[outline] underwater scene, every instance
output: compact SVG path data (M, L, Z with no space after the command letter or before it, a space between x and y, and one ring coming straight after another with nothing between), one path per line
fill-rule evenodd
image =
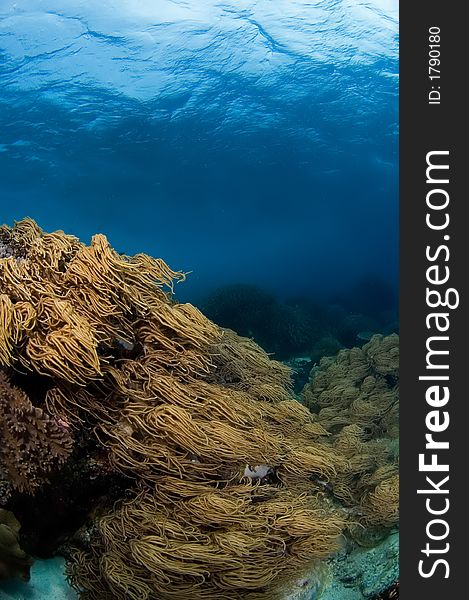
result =
M399 598L398 34L398 0L0 0L0 600L383 600Z

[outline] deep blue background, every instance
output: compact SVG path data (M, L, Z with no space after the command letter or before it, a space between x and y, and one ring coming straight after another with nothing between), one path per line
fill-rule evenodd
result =
M174 268L193 272L177 293L180 298L197 301L215 286L235 282L255 283L284 297L307 292L315 297L339 289L371 273L396 286L398 258L398 95L397 2L393 0L327 0L316 2L297 0L228 1L200 0L104 0L98 3L75 0L0 1L0 223L31 216L46 230L63 229L88 241L93 232L104 232L116 248L127 253L142 251L162 257Z

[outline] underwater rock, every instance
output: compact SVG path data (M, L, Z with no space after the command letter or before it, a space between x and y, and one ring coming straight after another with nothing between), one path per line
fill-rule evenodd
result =
M46 560L36 560L31 569L31 578L28 583L12 581L4 582L0 581L0 600L78 600L78 595L70 586L66 579L64 571L65 563L64 559L59 557Z
M330 586L333 577L332 570L329 564L325 562L321 562L313 565L308 572L304 573L302 577L299 577L289 583L288 590L285 591L285 595L281 600L318 600L322 599L324 590Z
M313 365L311 358L308 356L294 357L282 362L291 369L293 382L293 388L296 395L298 396L308 381L310 372Z
M319 363L322 358L327 357L332 357L336 355L344 346L335 337L331 336L325 336L317 340L312 347L310 354L311 360L313 364Z
M370 549L357 548L351 551L344 550L328 562L332 575L332 584L321 594L321 600L366 600L382 598L386 599L385 590L392 588L399 577L399 533L393 533L375 547Z
M19 578L25 581L29 581L30 577L30 568L33 563L33 559L20 547L19 540L19 536L20 524L12 512L0 508L0 580L13 579Z
M370 600L397 600L399 597L399 580L392 584L387 588L378 594L373 596Z

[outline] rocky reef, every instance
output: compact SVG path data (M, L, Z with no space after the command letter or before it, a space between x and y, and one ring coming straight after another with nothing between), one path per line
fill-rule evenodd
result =
M372 339L350 387L370 396L366 398L331 384L332 363L322 363L304 393L306 407L293 397L290 368L273 360L251 340L216 325L193 306L174 301L173 286L185 279L185 274L171 270L164 261L142 254L127 257L113 250L104 235L94 235L89 246L61 231L46 234L34 221L27 219L0 230L0 403L2 446L0 453L0 506L21 523L21 534L15 529L26 562L32 554L46 559L59 553L66 557L68 577L82 600L209 599L248 600L286 598L297 585L322 590L324 560L342 547L353 530L388 529L395 524L396 469L388 439L393 433L395 375L374 345L388 342ZM339 392L340 401L332 411L333 400Z

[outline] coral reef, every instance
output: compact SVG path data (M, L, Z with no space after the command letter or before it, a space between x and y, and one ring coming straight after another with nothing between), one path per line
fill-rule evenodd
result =
M13 513L0 507L0 580L11 578L20 578L28 582L30 575L30 568L33 563L33 559L22 550L19 544L19 535L20 525Z
M8 246L2 242L0 242L0 258L6 258L13 255L13 249Z
M398 593L399 563L399 532L391 532L388 537L373 547L368 549L357 545L351 549L347 547L326 561L326 565L331 569L332 581L319 600L383 600L398 599Z
M385 529L397 526L399 495L398 455L399 365L399 337L395 334L385 337L376 334L364 347L339 351L336 357L323 358L319 366L312 369L309 383L305 387L302 394L303 401L316 416L316 423L331 433L328 441L337 452L348 459L346 470L339 471L330 481L334 496L353 511L359 526L350 528L356 539L364 543L371 543L373 529Z
M320 361L320 365L312 370L310 383L303 389L303 400L312 411L318 414L318 420L329 432L338 433L346 426L356 425L368 431L366 438L393 437L398 437L399 366L399 338L395 333L386 337L377 334L361 348L345 349L339 351L336 357L325 357Z
M130 257L116 253L102 234L94 236L89 246L62 232L45 233L29 218L0 230L0 242L10 250L0 261L0 367L14 374L14 384L28 391L33 412L52 439L58 426L81 441L77 448L95 448L102 469L121 474L128 483L118 502L103 496L93 509L87 534L76 539L69 555L68 574L82 599L117 600L171 599L272 599L284 596L286 586L336 549L350 516L311 484L311 480L329 482L347 470L350 460L328 441L324 426L292 396L289 368L270 359L254 342L215 325L193 306L175 302L171 295L174 283L184 280L185 274L172 271L163 261L141 254ZM8 392L19 397L25 406L28 398L20 392Z
M71 452L73 442L69 431L52 418L42 409L33 406L25 393L17 388L11 386L5 374L0 369L0 437L2 441L0 452L1 479L8 481L15 490L31 493L47 481L47 474L64 462Z
M317 305L305 301L301 299L292 300L287 303L280 302L272 295L254 285L242 284L234 284L221 287L212 292L203 305L203 311L212 320L219 325L234 330L240 335L252 338L266 351L274 354L277 359L281 360L309 350L313 340L319 335L322 312Z
M367 342L375 333L389 333L398 331L397 304L392 287L374 278L368 278L330 298L323 298L319 292L314 293L315 300L311 296L293 297L283 301L254 285L240 284L227 285L214 290L201 305L204 313L217 324L234 330L239 334L254 339L263 349L272 354L279 360L290 360L308 354L313 363L318 362L322 357L335 355L339 349L352 346L365 337Z

